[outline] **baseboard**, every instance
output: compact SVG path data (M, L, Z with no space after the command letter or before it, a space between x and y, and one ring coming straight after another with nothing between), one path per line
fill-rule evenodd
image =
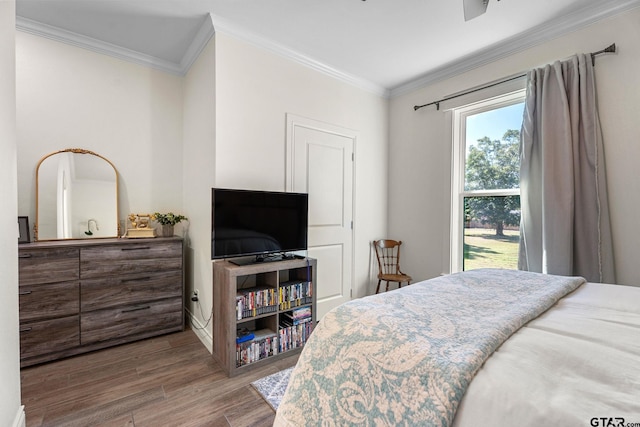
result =
M213 337L200 321L187 309L185 309L190 322L191 328L203 344L208 350L211 354L213 351Z
M13 424L11 425L14 427L26 427L26 418L24 409L24 405L21 405L18 409L18 413L17 413Z

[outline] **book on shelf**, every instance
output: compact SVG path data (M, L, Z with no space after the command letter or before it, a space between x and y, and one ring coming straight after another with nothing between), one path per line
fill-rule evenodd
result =
M278 334L270 329L260 329L262 330L252 331L253 338L249 340L236 345L236 366L238 367L246 365L266 358L275 355L279 353L278 338Z
M305 307L296 308L290 311L291 314L294 319L300 319L304 318L311 317L312 311L311 313L311 309L310 305Z
M311 303L313 295L313 286L311 281L292 281L283 283L279 286L278 293L278 301L280 309L287 309L309 303Z
M281 326L285 327L294 326L305 323L311 321L311 317L298 319L294 319L287 316L283 316L283 318L281 318Z
M277 291L274 287L263 286L261 287L257 287L242 289L238 289L236 295L236 312L237 320L240 320L244 318L254 317L263 314L276 312L278 308Z
M281 321L279 332L278 342L279 346L278 351L282 353L297 348L304 346L304 345L314 329L314 323L309 321L294 325L289 326L282 323Z
M285 312L281 313L281 323L287 326L297 325L303 323L307 322L312 320L312 314L310 305L305 307L297 308L290 311Z

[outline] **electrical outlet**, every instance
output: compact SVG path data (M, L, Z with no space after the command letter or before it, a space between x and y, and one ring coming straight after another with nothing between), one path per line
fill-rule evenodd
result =
M197 289L192 292L191 300L195 302L197 302L199 299L198 295L198 291Z

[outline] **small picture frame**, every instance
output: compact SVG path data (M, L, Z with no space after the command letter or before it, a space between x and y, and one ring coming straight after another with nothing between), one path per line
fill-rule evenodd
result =
M18 243L30 243L30 237L28 217L26 216L18 216Z

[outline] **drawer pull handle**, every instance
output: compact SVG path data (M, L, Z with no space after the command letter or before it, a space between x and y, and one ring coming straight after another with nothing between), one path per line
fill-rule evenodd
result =
M29 253L20 253L19 256L19 258L31 258L33 255Z
M29 332L33 329L30 327L26 328L22 328L18 331L21 333L24 333Z
M24 295L28 295L32 294L32 291L20 291L19 294L20 296Z
M147 277L133 278L127 279L123 279L122 278L121 283L133 282L146 281L152 280L150 276L145 276Z
M152 308L149 306L140 306L142 307L137 307L129 309L123 310L122 309L122 313L126 313L131 312L144 310Z
M122 251L127 251L144 250L148 250L151 248L147 246L148 247L139 247L125 248L121 248Z

